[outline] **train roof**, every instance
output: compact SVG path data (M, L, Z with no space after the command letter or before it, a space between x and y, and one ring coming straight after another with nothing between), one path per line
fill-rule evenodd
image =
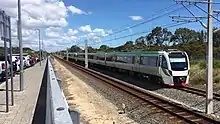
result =
M95 54L159 54L159 51L142 51L140 52L98 52Z
M170 52L168 53L175 52L184 52L179 50L173 49L169 49L167 50L161 51L163 50L159 51L137 51L133 52L135 51L131 52L103 52L89 53L87 53L91 55L98 54L137 54L135 55L140 54L138 55L143 54L160 54L166 52ZM80 55L81 54L86 54L84 53L76 53Z
M95 54L157 54L167 52L181 52L183 51L175 50L169 50L165 51L148 51L134 52L98 52Z

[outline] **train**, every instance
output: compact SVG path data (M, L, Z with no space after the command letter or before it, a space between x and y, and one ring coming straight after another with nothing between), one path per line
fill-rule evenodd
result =
M156 51L134 52L106 52L88 53L88 63L91 65L97 65L111 69L115 69L122 70L126 71L132 74L140 75L151 79L158 83L164 84L168 86L185 86L189 85L189 79L190 65L189 58L186 52L174 49L169 49L167 50ZM85 54L83 53L71 53L73 54L69 54L69 58L77 62L77 61L84 62L85 60Z

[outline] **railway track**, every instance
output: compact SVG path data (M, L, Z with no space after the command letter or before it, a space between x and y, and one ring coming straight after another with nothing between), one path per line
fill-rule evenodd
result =
M215 124L220 123L220 121L218 121L213 118L207 116L203 114L196 112L195 111L188 108L186 108L179 104L165 99L162 97L154 94L146 90L136 86L130 84L125 82L118 79L113 78L109 76L103 74L90 69L86 69L83 67L57 57L55 57L59 60L71 66L72 67L77 69L83 72L96 78L97 79L109 84L110 84L117 88L122 90L127 93L132 95L140 99L144 102L150 103L151 104L159 109L176 117L180 120L178 123L185 123L204 124Z
M190 93L205 97L206 97L206 91L205 91L201 89L190 87L180 87L178 88L174 88L176 89L184 91ZM213 99L220 101L220 94L214 93L213 94Z

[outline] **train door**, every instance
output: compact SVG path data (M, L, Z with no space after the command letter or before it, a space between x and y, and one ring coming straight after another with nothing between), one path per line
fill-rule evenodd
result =
M138 55L135 56L134 67L134 71L139 72L140 70L140 56Z
M158 75L161 76L161 71L162 59L162 55L159 55L158 62Z
M159 58L159 74L162 79L163 83L168 84L172 83L172 78L170 77L172 77L170 73L169 73L167 60L166 59L164 56L160 55Z

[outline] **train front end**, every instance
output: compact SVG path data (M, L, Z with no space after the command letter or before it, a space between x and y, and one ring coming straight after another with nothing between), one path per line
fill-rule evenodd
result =
M170 69L172 74L172 80L173 82L169 85L174 86L187 86L189 83L189 71L190 69L189 60L188 56L186 52L170 52L168 56L169 58L170 65Z

